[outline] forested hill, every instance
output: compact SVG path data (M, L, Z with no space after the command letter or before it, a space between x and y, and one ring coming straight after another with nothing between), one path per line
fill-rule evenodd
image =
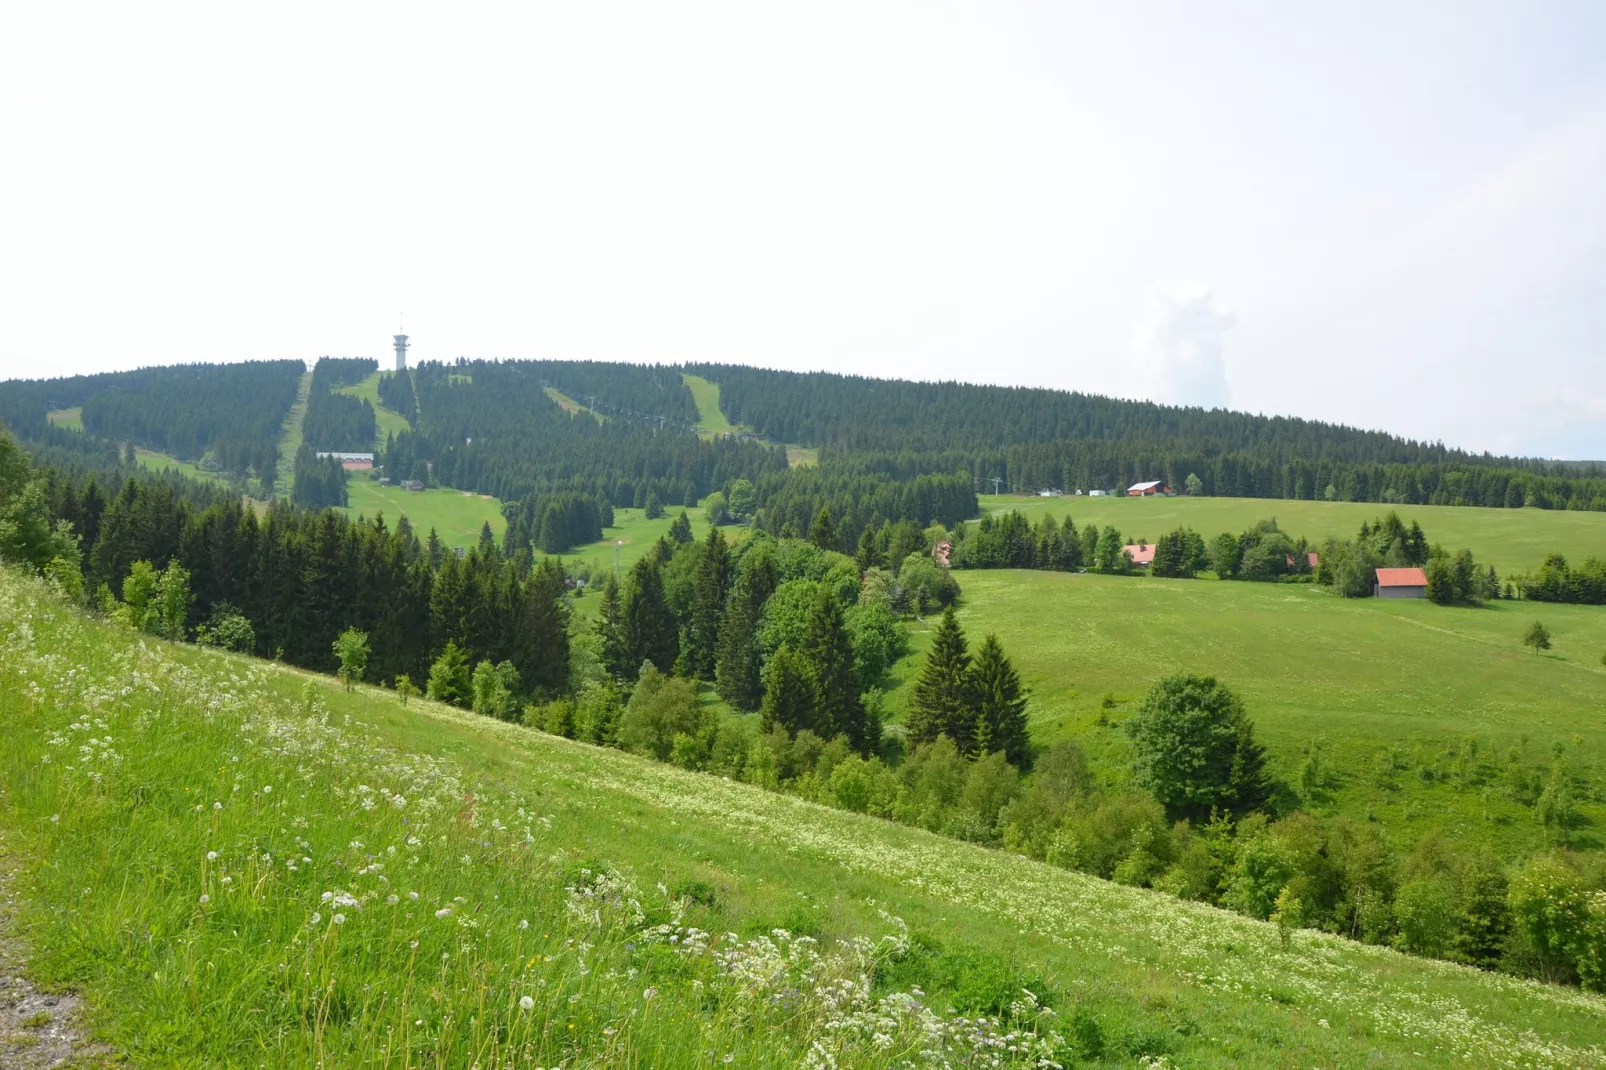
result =
M751 480L786 467L785 451L747 440L704 441L688 428L696 417L694 404L678 372L649 366L460 360L452 365L426 361L412 372L419 415L416 432L400 434L386 450L384 463L391 478L430 481L510 499L560 490L599 494L620 505L642 504L650 492L666 503L691 502L742 477ZM608 417L600 422L590 411L571 415L546 394L548 386L588 398Z
M207 460L222 471L272 476L281 426L295 398L305 364L297 359L229 364L189 364L67 378L0 382L0 420L30 446L47 446L60 451L80 449L93 459L106 451L106 442L130 442L189 461ZM49 411L79 407L85 435L51 430L47 417Z
M818 446L823 454L855 453L904 472L968 470L981 486L996 476L1012 489L1120 487L1142 479L1165 479L1181 489L1189 474L1200 477L1203 493L1239 496L1391 501L1516 507L1606 508L1606 465L1480 455L1388 434L1310 420L1171 406L1047 389L886 380L821 372L798 373L707 363L686 369L719 384L721 408L728 419L773 440Z

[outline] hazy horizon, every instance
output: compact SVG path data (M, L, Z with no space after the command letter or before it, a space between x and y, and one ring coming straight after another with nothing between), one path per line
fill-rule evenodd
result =
M1304 6L1240 3L1206 11L1049 4L823 4L790 11L731 4L581 8L277 7L266 13L195 5L160 9L13 7L0 14L0 130L14 163L0 178L9 211L0 224L0 378L45 377L197 361L372 355L386 365L398 315L405 312L415 360L481 357L722 363L1067 390L1322 420L1483 452L1576 459L1606 458L1606 197L1606 7L1561 3Z

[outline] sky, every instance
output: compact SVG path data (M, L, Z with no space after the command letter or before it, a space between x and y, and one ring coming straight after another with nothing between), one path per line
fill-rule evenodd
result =
M0 12L0 378L62 375L166 363L389 353L402 314L415 360L478 357L730 362L897 377L1033 385L1331 420L1494 453L1606 459L1606 3L1577 3L897 3L683 3L667 4L7 4Z

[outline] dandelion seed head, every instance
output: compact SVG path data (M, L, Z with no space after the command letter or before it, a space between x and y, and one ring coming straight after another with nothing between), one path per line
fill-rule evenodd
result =
M521 1010L526 1011L532 1010L535 1004L533 997L527 995L520 998L519 1003Z
M334 925L343 925L345 922L345 915L341 913L335 913L331 919Z

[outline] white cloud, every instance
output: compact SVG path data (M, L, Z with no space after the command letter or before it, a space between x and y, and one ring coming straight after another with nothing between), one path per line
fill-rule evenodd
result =
M1209 289L1201 286L1185 286L1154 293L1144 321L1137 330L1134 343L1146 381L1135 390L1157 402L1212 407L1227 407L1231 395L1223 354L1225 334L1236 322L1232 312L1217 301Z

